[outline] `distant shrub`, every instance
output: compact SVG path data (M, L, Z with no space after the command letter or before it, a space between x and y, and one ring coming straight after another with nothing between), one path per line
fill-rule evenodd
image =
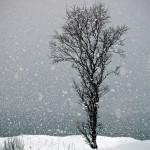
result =
M16 138L8 138L8 139L4 141L4 145L2 149L3 150L24 150L24 144L20 139Z

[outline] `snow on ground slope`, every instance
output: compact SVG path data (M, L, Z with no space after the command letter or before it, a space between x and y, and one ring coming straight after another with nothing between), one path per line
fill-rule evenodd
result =
M17 137L22 140L25 146L25 150L90 150L90 147L85 143L84 139L80 136L76 136L58 137L53 136L37 135L23 135ZM122 137L118 137L116 138L99 136L97 140L99 146L99 150L150 150L150 140L148 141L140 141L130 138ZM0 144L2 147L4 140L8 139L6 138L0 138Z

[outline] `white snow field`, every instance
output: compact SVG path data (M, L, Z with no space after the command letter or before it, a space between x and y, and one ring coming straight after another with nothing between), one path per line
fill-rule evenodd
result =
M25 150L91 150L89 146L88 145L80 135L74 136L59 137L55 136L36 135L22 135L20 136L16 136L24 143L25 147ZM150 150L150 140L145 141L141 141L133 139L134 138L120 137L110 137L98 136L97 142L99 147L99 149L97 150ZM0 145L3 146L3 142L8 138L0 138Z

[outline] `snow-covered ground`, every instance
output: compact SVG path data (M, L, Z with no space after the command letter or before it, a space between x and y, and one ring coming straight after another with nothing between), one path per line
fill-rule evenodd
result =
M59 137L40 135L22 135L17 137L18 138L23 142L25 146L25 150L91 150L89 146L85 143L84 139L80 136L75 136ZM121 137L114 138L110 137L99 136L97 140L99 146L99 150L150 150L150 140L146 141L139 141L131 138ZM3 143L7 138L0 138L0 144L2 147Z

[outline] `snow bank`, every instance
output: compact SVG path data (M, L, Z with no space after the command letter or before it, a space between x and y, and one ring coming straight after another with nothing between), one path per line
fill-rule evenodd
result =
M22 140L25 145L25 150L91 150L82 137L83 136L75 136L57 137L53 136L37 135L22 135L17 137ZM150 150L150 140L148 141L139 141L131 138L123 137L110 137L98 136L98 137L97 141L99 146L99 150ZM8 139L6 138L0 138L0 143L2 147L4 140Z

